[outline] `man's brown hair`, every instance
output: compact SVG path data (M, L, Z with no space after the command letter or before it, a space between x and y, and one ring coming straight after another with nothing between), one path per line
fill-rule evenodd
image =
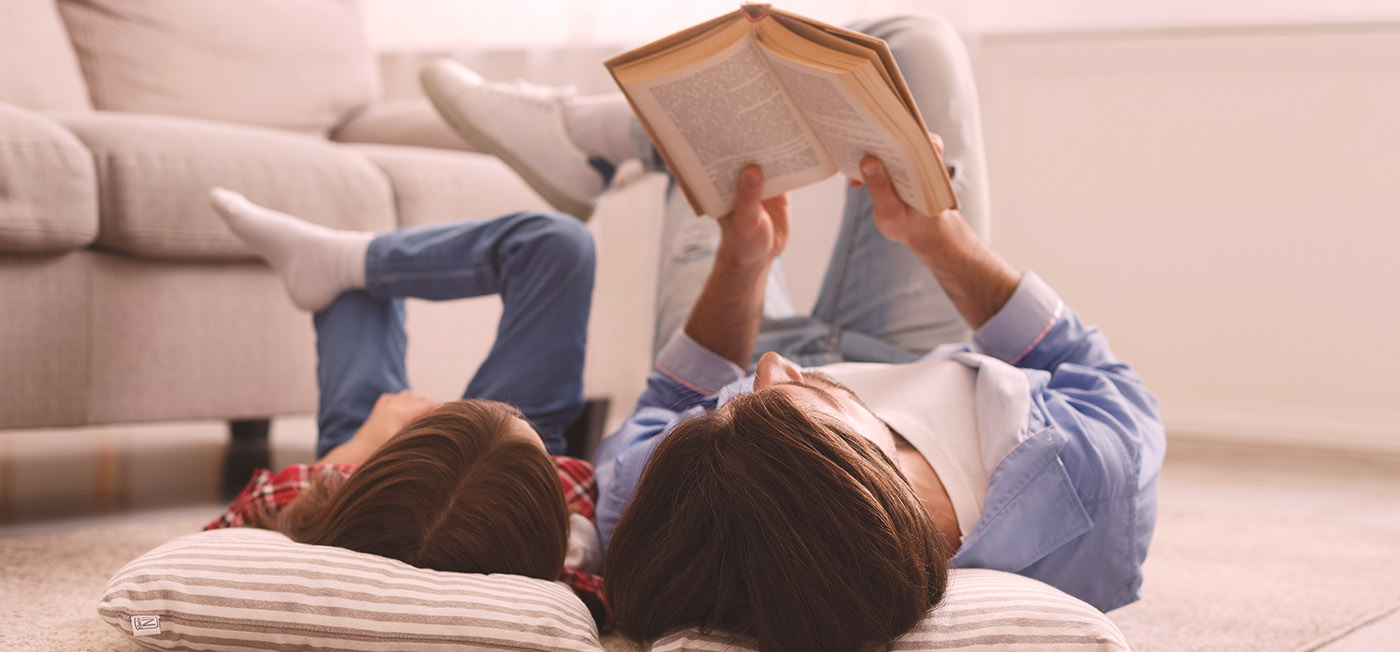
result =
M421 568L474 573L509 573L550 580L556 579L562 568L568 539L568 512L555 466L541 448L510 432L517 411L503 404L479 399L450 402L409 424L340 484L327 474L273 518L255 514L254 524L281 531L299 542L335 546L397 559Z
M806 413L785 393L768 389L735 398L721 410L680 423L656 449L612 537L605 561L606 597L620 632L636 641L651 641L675 629L694 626L751 636L764 652L853 652L870 643L883 646L918 623L943 595L947 579L948 548L902 474L877 446L837 421Z

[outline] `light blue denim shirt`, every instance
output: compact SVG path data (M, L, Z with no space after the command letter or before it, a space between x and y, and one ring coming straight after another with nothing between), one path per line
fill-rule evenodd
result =
M954 359L978 371L976 405L979 415L1000 415L979 422L983 441L1015 441L991 472L982 514L949 564L954 567L1001 569L1044 581L1105 611L1136 601L1156 515L1156 484L1166 446L1155 399L1128 365L1112 355L1105 337L1095 328L1085 326L1048 285L1028 272L1007 304L960 347L942 347L928 355ZM753 377L679 332L662 351L634 413L618 432L604 439L594 459L601 493L597 511L600 534L605 549L653 451L675 423L752 389Z

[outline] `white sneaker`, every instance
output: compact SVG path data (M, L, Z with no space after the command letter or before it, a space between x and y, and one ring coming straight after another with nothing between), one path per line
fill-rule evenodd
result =
M519 81L512 83L490 82L454 60L440 59L425 67L420 74L424 90L439 112L456 131L480 150L498 157L513 169L535 190L556 209L586 220L591 216L597 198L606 187L602 174L589 163L589 155L578 147L568 134L563 117L563 102L576 93L573 89L538 86Z

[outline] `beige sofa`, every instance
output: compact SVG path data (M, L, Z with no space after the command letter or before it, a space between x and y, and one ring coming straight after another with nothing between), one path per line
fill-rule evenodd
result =
M425 99L378 104L379 74L358 3L350 0L5 0L0 12L0 429L179 419L254 420L315 410L313 335L309 318L292 307L276 278L234 239L207 206L207 189L215 184L237 189L256 201L329 226L370 230L547 206L497 160L471 152L436 117ZM645 180L606 198L591 223L601 258L586 392L629 406L646 372L656 254L655 219L645 218L659 195L656 184ZM488 299L446 315L410 305L411 354L452 368L424 372L462 386L492 338L497 307Z

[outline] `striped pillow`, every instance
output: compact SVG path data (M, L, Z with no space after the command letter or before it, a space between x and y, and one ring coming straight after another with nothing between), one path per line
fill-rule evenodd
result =
M1028 651L1121 652L1130 649L1120 630L1102 613L1090 605L1039 581L1000 571L977 569L956 569L951 572L947 592L943 601L915 628L893 641L892 649L898 652L917 652L937 650L984 651L1024 650ZM694 628L670 633L652 644L651 652L703 651L708 652L752 652L758 649L752 642L719 632L702 633Z
M137 558L115 573L97 607L101 617L146 648L162 650L256 650L279 649L396 650L515 650L602 651L595 625L585 605L567 588L559 583L504 574L478 575L420 569L398 561L339 548L296 543L279 533L249 528L229 528L182 536Z

